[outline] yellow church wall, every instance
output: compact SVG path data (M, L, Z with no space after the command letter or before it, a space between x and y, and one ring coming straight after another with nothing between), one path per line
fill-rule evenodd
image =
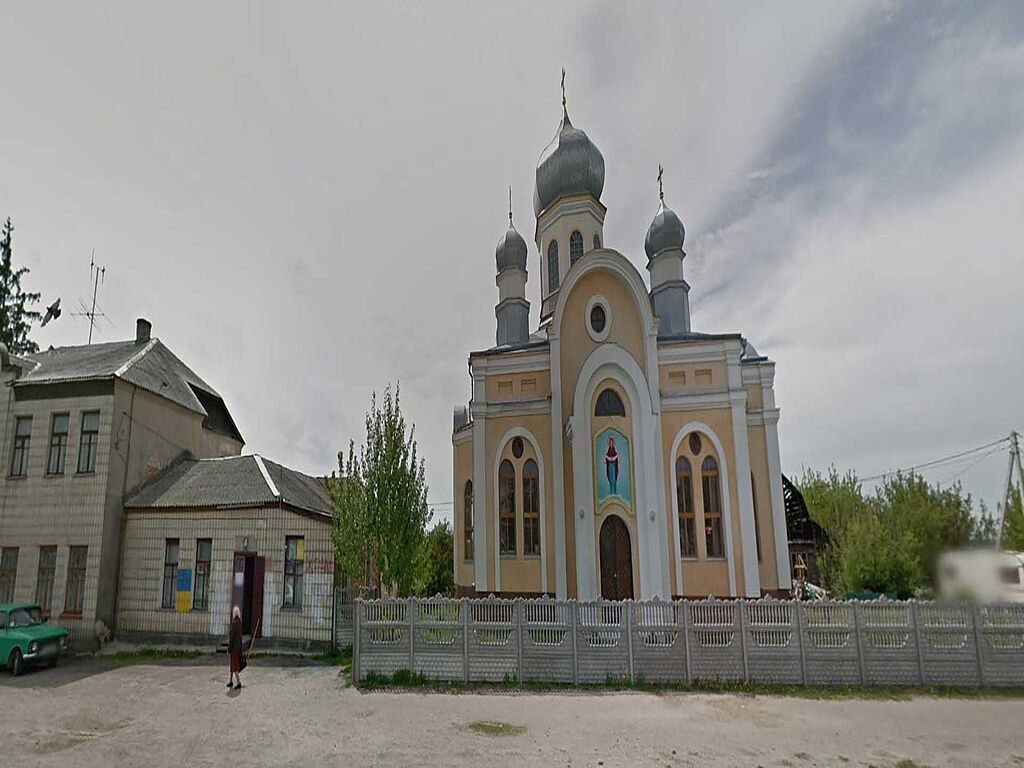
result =
M500 591L504 593L538 593L542 591L540 557L523 555L522 475L521 469L524 462L535 454L528 440L524 440L524 455L518 460L511 455L511 438L499 446L499 442L511 430L518 427L530 431L540 448L542 461L537 462L543 467L542 488L543 495L542 506L547 568L547 591L553 594L555 590L553 500L551 426L549 413L487 418L485 431L487 548L485 553L488 577L488 591L495 591L496 506L497 492L496 482L497 466L503 458L509 458L516 466L516 538L517 552L515 556L508 555L499 557L498 566L501 570ZM502 456L494 460L500 447Z
M572 458L572 446L562 432L564 476L562 480L564 505L563 512L565 523L565 551L564 555L566 563L566 589L568 598L577 598L578 590L576 574L576 518Z
M715 432L725 454L716 458L720 466L728 466L728 485L721 489L723 496L729 496L729 517L732 534L732 554L737 594L743 594L744 586L741 559L741 548L731 412L728 408L710 409L662 412L662 436L665 465L667 511L665 544L668 554L668 562L672 564L670 581L676 594L685 596L728 595L728 560L707 560L704 553L703 514L700 487L700 467L689 454L685 439L680 445L676 455L671 455L672 445L679 430L688 422L697 421L704 423ZM693 464L698 560L684 560L682 566L683 580L682 589L675 583L675 535L673 525L675 486L675 461L680 452L690 457ZM701 456L715 451L709 440L705 440Z
M504 402L550 396L551 392L550 379L550 371L545 369L513 374L506 373L487 375L485 382L485 387L487 402Z
M659 365L659 388L663 394L677 394L691 392L705 391L709 389L724 389L727 385L727 367L725 362L703 362L699 363L666 363Z
M469 587L475 581L474 560L466 560L464 543L465 525L465 483L472 479L473 472L472 453L472 438L462 440L454 445L454 484L453 524L456 571L456 586Z
M778 588L778 575L776 565L776 551L773 527L766 439L764 427L759 425L748 426L748 441L750 449L750 459L751 469L754 479L754 491L757 515L758 530L761 546L761 556L759 563L760 586L762 590L773 590Z
M763 409L763 394L760 385L756 384L747 384L745 388L747 396L747 405L749 410L756 411Z
M578 375L586 360L598 345L590 336L587 329L586 308L591 297L598 294L607 299L611 312L609 333L604 342L617 344L634 357L640 367L644 368L644 338L640 316L631 292L624 281L618 275L602 269L585 274L573 287L571 294L566 299L559 331L563 414L567 417L573 413L573 401Z

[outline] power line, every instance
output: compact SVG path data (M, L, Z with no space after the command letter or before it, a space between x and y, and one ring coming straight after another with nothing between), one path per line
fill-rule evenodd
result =
M972 449L901 469L894 470L859 479L863 482L881 479L899 474L915 473L923 469L934 468L948 464L971 457L980 452L998 446L1002 446L1012 439L1008 436L987 444Z

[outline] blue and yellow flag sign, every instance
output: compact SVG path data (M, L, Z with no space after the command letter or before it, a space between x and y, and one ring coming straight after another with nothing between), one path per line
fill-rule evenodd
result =
M175 612L186 612L190 610L191 606L191 585L192 573L191 569L179 569L177 572L177 577L175 607Z

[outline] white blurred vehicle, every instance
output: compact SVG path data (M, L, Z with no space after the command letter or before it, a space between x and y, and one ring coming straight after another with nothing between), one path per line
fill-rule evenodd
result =
M1024 603L1024 553L976 549L947 552L940 556L937 569L937 589L939 597L945 599L967 599L985 603L1001 602Z

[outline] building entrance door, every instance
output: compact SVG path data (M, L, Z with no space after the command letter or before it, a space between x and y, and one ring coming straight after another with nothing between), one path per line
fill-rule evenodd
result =
M234 553L233 572L232 606L237 606L241 609L243 634L251 635L255 629L257 638L262 636L263 592L265 569L265 558L252 553L238 552Z
M599 541L601 586L601 596L606 599L615 600L633 599L633 581L630 534L622 519L614 515L609 515L601 526Z

